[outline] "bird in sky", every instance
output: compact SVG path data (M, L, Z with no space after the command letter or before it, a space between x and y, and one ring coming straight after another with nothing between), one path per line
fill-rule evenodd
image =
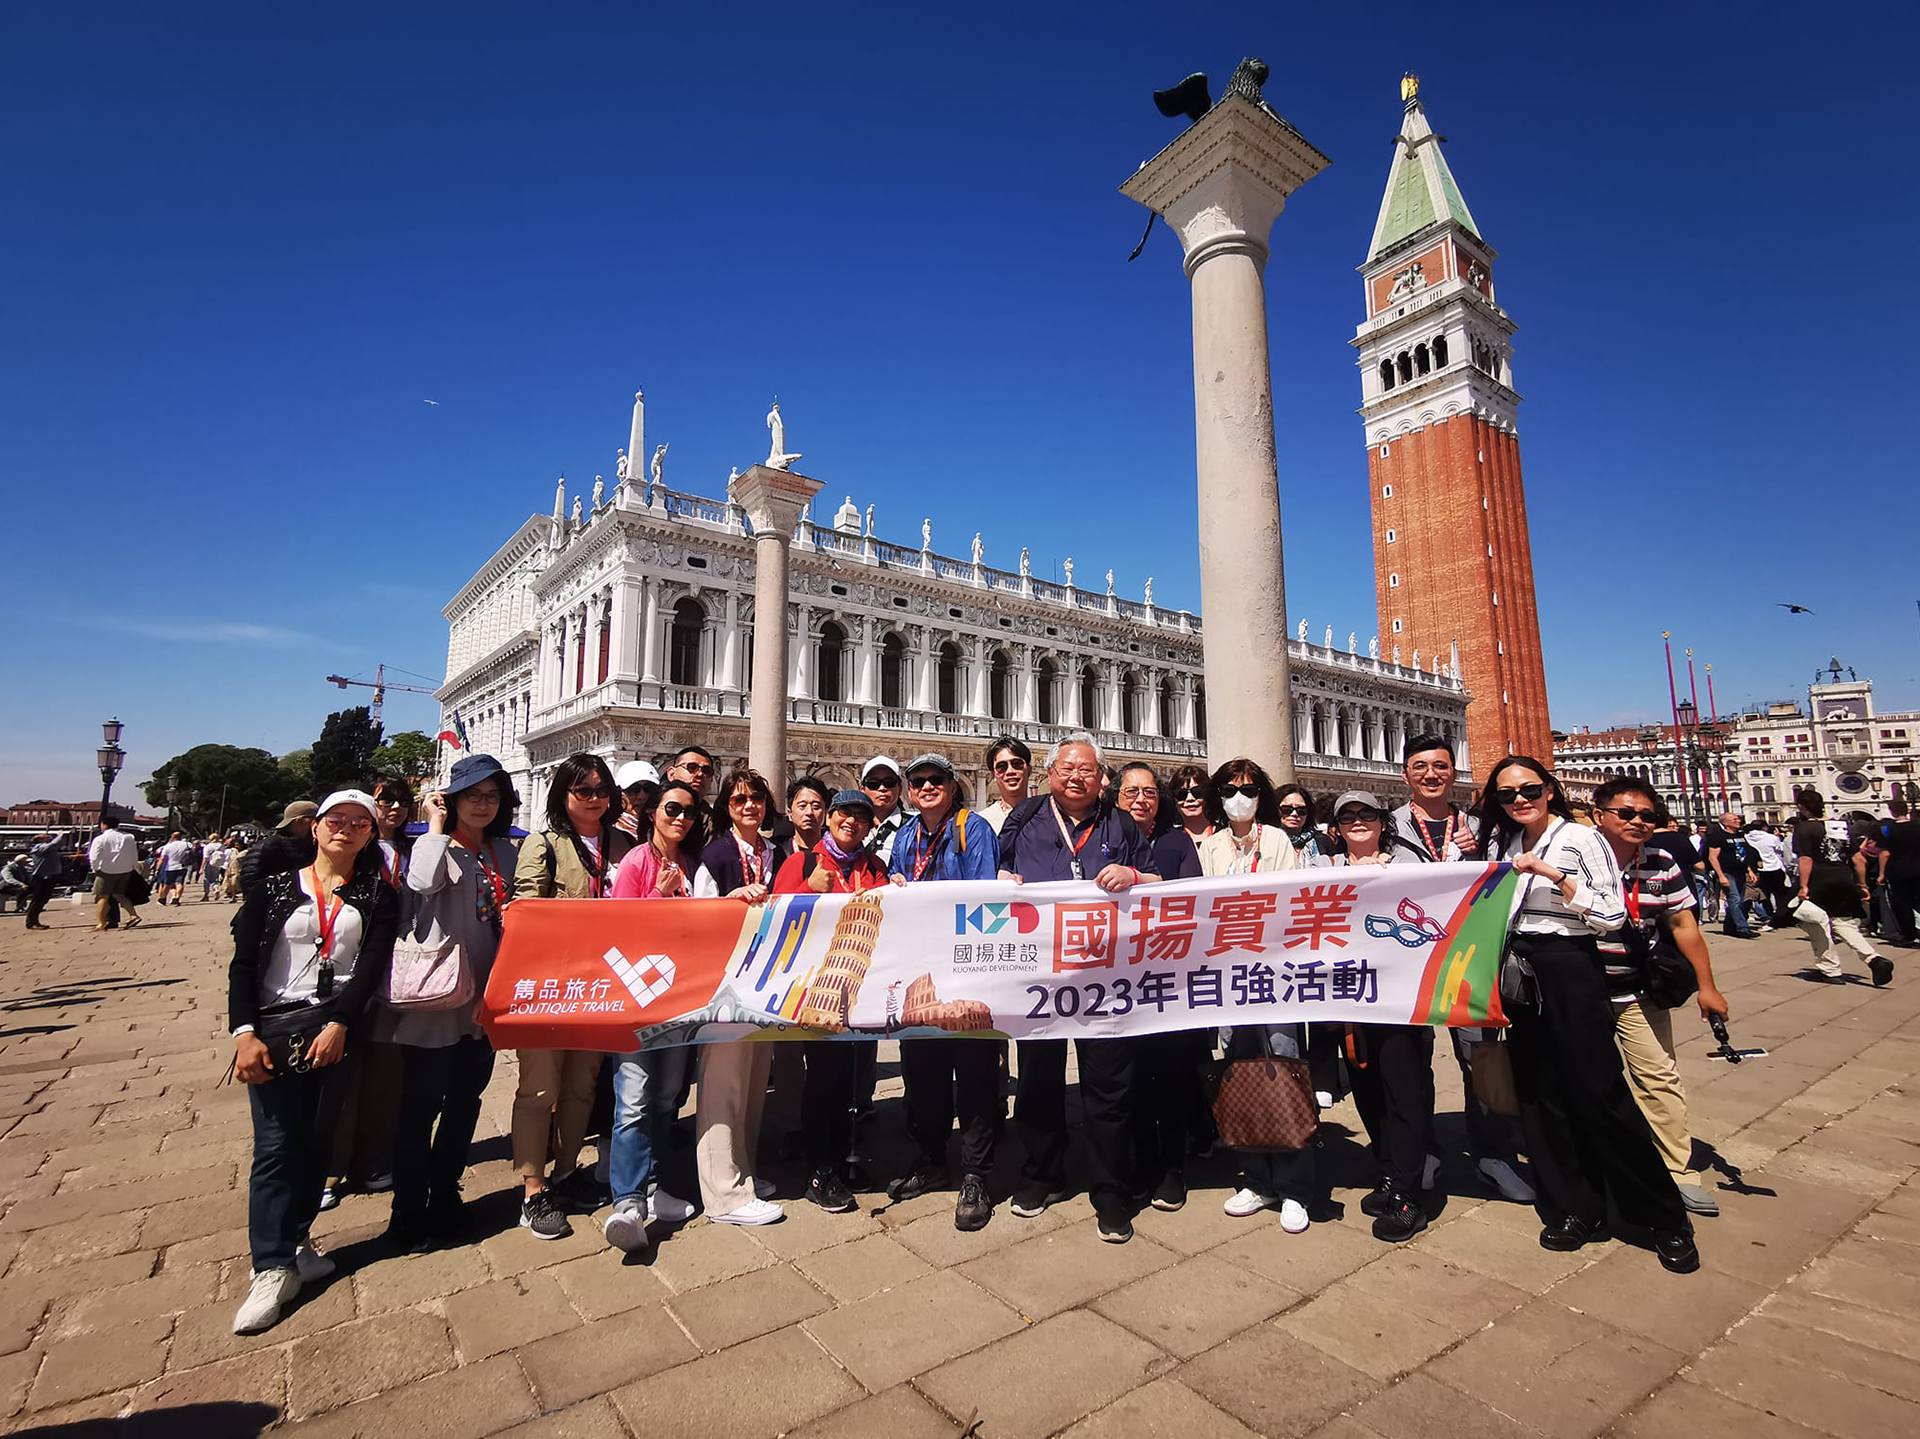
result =
M1777 607L1787 608L1792 614L1812 614L1815 613L1805 606L1783 602L1776 602Z
M439 407L440 402L429 399L424 399L422 402L430 406Z

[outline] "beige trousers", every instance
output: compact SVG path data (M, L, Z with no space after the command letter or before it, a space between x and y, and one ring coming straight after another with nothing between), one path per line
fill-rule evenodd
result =
M1842 966L1833 954L1833 944L1828 932L1830 924L1833 935L1867 962L1879 957L1878 953L1861 929L1859 920L1845 917L1830 917L1826 911L1809 900L1802 900L1792 912L1791 920L1804 931L1812 946L1816 965L1824 974L1835 978L1843 974Z
M543 1178L550 1156L555 1177L566 1175L575 1167L591 1116L598 1073L603 1057L598 1051L519 1050L519 1081L512 1109L511 1145L514 1168L524 1178Z
M1688 1123L1685 1093L1680 1082L1669 1011L1656 1007L1648 1008L1637 1001L1616 1007L1615 1035L1635 1102L1648 1122L1667 1167L1677 1184L1699 1185L1700 1177L1691 1167L1692 1138Z
M774 1044L739 1040L700 1045L696 1118L698 1173L704 1209L710 1217L737 1210L755 1199L753 1168Z

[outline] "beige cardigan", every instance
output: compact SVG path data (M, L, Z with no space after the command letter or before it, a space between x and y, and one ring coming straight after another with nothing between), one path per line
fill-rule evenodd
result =
M1266 872L1301 868L1298 854L1291 843L1277 826L1261 826L1258 838L1259 871ZM1231 829L1220 828L1199 842L1198 849L1203 874L1209 876L1228 875L1234 851Z

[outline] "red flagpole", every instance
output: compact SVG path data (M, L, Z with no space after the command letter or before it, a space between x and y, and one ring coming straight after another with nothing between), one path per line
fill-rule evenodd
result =
M1691 788L1686 775L1685 758L1677 712L1677 690L1671 654L1670 632L1662 632L1669 678L1673 735L1676 748L1676 770L1680 779L1683 797L1683 808L1690 825Z
M1697 687L1694 670L1692 651L1688 648L1684 651L1687 661L1690 686L1690 698L1693 708L1697 737ZM1703 767L1696 771L1702 801L1703 815L1710 805L1710 797L1707 785L1707 775Z
M1718 754L1719 785L1723 808L1731 809L1726 778L1727 763L1726 755L1724 748ZM1705 669L1709 692L1710 722L1714 727L1717 735L1717 706L1714 696L1711 664L1707 663Z

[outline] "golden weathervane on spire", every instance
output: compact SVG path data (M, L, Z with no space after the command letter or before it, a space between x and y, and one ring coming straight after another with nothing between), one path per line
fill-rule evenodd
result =
M1410 104L1417 100L1419 91L1419 77L1409 70L1403 77L1400 88L1403 101Z

